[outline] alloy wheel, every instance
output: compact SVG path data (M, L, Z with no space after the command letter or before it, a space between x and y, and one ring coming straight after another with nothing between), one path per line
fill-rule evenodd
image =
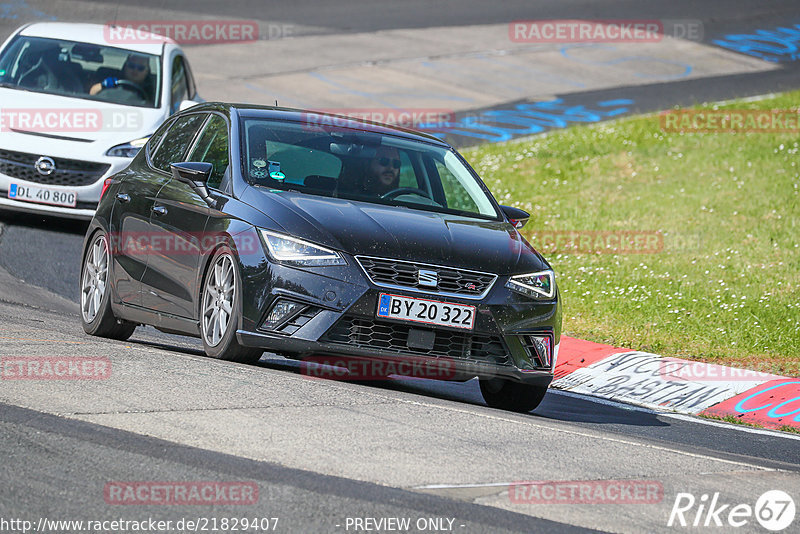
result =
M212 347L218 345L229 328L235 300L236 282L236 271L234 267L232 255L222 254L215 261L207 278L204 290L202 309L203 336L207 344Z
M83 274L81 288L81 307L83 318L87 323L91 323L97 317L107 286L108 264L109 257L106 236L101 234L97 237L87 253Z

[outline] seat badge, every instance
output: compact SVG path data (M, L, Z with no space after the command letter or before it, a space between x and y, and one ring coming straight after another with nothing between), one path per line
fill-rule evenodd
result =
M428 287L437 287L438 283L438 275L436 271L421 269L419 269L418 274L418 285Z

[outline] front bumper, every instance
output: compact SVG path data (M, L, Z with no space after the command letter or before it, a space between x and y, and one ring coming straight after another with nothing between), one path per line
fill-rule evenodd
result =
M349 265L312 268L296 268L272 263L262 256L258 258L239 258L242 263L244 297L242 322L236 334L240 344L285 353L301 359L313 356L340 355L370 359L447 361L447 367L456 370L451 379L501 377L531 384L546 386L551 382L556 363L561 326L561 308L558 296L550 301L537 301L504 288L508 276L499 276L484 298L478 300L439 295L434 293L382 288L372 283L360 268L353 257L346 257ZM475 306L477 310L473 331L375 318L380 293L392 293L414 298L423 298ZM264 323L270 309L277 299L286 299L306 306L297 318L266 328ZM551 356L545 366L523 341L530 334L549 335L552 343ZM431 345L421 348L409 342L411 330L433 331L435 339Z
M105 179L127 167L131 160L127 158L117 158L105 157L100 161L86 161L53 156L57 162L70 161L74 166L81 163L95 170L93 175L91 171L65 170L60 172L68 173L59 180L50 180L51 177L39 176L34 169L35 154L9 151L0 149L0 167L9 173L0 171L0 210L39 214L82 220L90 220L95 212ZM17 200L7 197L12 182L24 186L41 187L62 192L76 192L76 207L65 207Z

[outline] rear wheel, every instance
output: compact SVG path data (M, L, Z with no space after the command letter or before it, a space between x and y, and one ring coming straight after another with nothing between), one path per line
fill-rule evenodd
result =
M202 287L200 317L201 336L206 354L211 357L232 361L247 363L257 362L263 353L262 349L241 346L236 339L236 331L241 315L241 283L236 260L229 248L223 247L216 252L206 273Z
M484 399L490 407L513 411L526 413L538 407L547 392L547 387L530 385L499 378L480 379L480 389Z
M136 324L130 322L117 319L112 312L110 302L110 289L108 282L110 255L107 236L102 230L94 235L90 245L86 250L81 275L81 320L84 331L91 335L120 340L127 340L136 328Z

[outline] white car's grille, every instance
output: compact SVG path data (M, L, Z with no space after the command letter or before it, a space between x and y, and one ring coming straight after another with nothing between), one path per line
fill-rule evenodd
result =
M0 149L0 172L12 178L45 185L72 186L85 186L96 182L106 173L110 166L107 164L60 158L52 158L55 167L50 174L40 173L36 168L36 163L42 155L4 150Z

